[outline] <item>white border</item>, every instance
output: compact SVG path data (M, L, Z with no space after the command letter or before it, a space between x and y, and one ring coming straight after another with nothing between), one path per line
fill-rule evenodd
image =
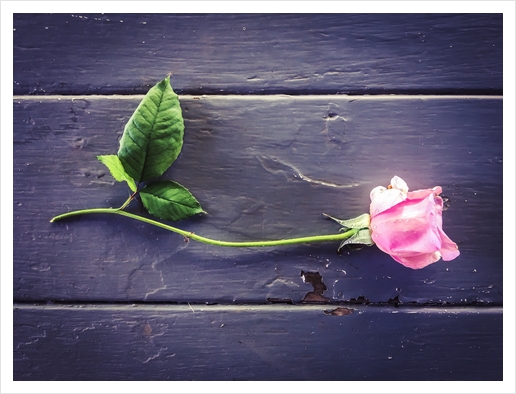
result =
M290 1L201 1L197 0L183 1L127 1L122 4L117 1L74 1L70 2L54 1L7 1L3 0L1 4L5 4L5 11L11 14L16 13L92 13L113 13L117 14L128 13L505 13L510 14L513 1L370 1L298 1L294 4Z

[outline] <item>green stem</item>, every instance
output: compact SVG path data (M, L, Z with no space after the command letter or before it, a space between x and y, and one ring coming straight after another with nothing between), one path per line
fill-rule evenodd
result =
M137 193L138 192L134 192L123 204L118 210L122 210L126 208L131 202Z
M123 216L138 220L182 235L190 239L212 245L230 247L262 247L287 245L316 242L337 241L341 241L349 238L357 232L357 229L351 229L347 231L336 234L311 236L286 239L261 241L224 241L216 240L200 236L192 232L187 231L152 220L147 218L123 211L119 208L94 208L69 212L53 217L50 222L53 222L70 217L79 215L99 213L104 214L114 214Z

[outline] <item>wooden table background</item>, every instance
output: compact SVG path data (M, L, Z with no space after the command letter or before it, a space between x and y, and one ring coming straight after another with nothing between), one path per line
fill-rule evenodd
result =
M228 14L14 14L14 278L14 380L502 380L503 233L502 14L270 14L266 15ZM377 185L387 185L394 174L405 179L412 190L440 185L447 200L443 229L459 246L461 257L414 271L403 267L375 247L336 254L337 243L258 249L229 249L189 242L177 235L129 219L97 215L49 224L52 216L74 209L119 206L129 195L126 186L115 182L95 156L116 153L123 127L148 89L171 72L173 89L179 94L185 120L184 149L165 177L187 185L209 214L182 221L177 226L215 239L240 240L271 239L337 232L339 226L322 216L323 212L340 218L353 217L368 211L370 190Z

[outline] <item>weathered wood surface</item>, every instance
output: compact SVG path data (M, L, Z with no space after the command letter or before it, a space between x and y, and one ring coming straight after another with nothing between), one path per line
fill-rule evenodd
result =
M502 14L279 15L14 14L14 146L14 343L14 380L28 380L502 380L503 233L502 70ZM451 262L439 262L417 272L403 267L374 247L336 254L336 243L261 249L226 249L185 241L179 236L123 217L92 216L51 224L50 217L72 209L118 206L129 196L127 186L115 182L94 156L115 153L123 127L136 107L145 92L169 72L181 99L186 126L184 151L166 175L190 188L209 214L177 223L180 227L212 238L242 240L279 238L336 232L339 226L321 216L323 212L345 219L368 211L370 190L399 174L414 189L442 185L447 207L443 228L459 246L462 256ZM353 313L336 316L324 314L338 307L354 309ZM316 299L329 305L312 305L302 301ZM141 212L136 203L128 209Z
M61 306L16 306L14 315L18 325L14 335L15 345L14 354L15 380L295 380L303 381L326 380L352 381L393 380L480 380L493 381L502 379L502 316L500 308L397 308L363 307L341 311L340 316L330 314L336 309L319 306L207 306L199 305L159 306Z
M311 288L302 282L301 271L319 272L328 289L325 295L335 302L363 296L376 303L398 296L402 302L435 303L502 303L502 99L345 98L341 96L309 98L274 96L264 98L219 97L182 99L186 127L184 150L165 176L189 187L209 214L177 223L186 230L217 239L234 240L258 240L335 233L340 226L322 216L323 212L339 218L355 217L369 210L369 190L378 185L387 185L395 173L405 179L412 190L441 185L449 207L444 213L444 229L460 248L462 256L451 262L440 262L420 271L407 270L375 247L336 255L337 243L262 249L230 249L190 242L186 244L181 236L126 218L99 215L49 224L50 218L62 212L84 208L120 206L129 195L127 185L115 182L95 155L116 153L121 131L141 98L17 98L14 103L15 123L14 146L14 237L15 241L14 294L16 300L99 300L265 302L269 297L300 301ZM136 203L130 210L141 212Z
M182 94L249 93L325 94L348 93L370 94L375 93L502 93L502 14L240 14L131 14L14 14L14 94L81 94L144 93L168 72L174 72L176 90Z

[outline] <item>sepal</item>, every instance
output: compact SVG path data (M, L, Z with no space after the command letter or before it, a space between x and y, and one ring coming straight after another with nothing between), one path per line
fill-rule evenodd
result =
M323 213L323 215L335 221L344 227L348 229L358 229L369 228L370 222L370 215L366 213L363 214L355 218L344 220L338 219L331 216Z
M360 244L370 246L374 244L372 240L371 235L369 228L363 228L358 231L349 238L341 242L339 246L338 251L339 251L345 246L349 244Z

